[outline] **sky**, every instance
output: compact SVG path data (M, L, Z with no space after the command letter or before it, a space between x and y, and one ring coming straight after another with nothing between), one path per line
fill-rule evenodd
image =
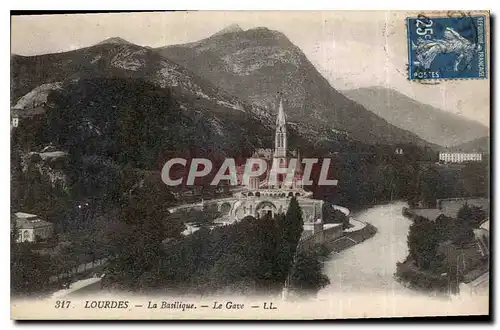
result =
M405 17L419 14L399 11L307 11L286 11L277 12L269 11L249 12L241 11L223 12L194 11L184 12L120 13L22 16L12 16L11 53L22 55L34 55L66 51L90 46L110 37L120 37L138 45L156 47L191 42L206 38L231 24L237 23L244 30L263 26L283 33L304 52L307 57L334 87L340 91L363 87L380 86L394 89L416 100L479 122L489 127L490 117L490 94L489 79L446 80L430 85L408 80L406 66L408 62Z

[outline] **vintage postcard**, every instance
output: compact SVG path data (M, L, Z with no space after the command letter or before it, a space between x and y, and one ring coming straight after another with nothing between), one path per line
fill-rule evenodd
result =
M490 315L490 16L488 11L232 11L180 11L35 15L13 15L11 19L11 224L11 318L17 320L162 319L303 320Z

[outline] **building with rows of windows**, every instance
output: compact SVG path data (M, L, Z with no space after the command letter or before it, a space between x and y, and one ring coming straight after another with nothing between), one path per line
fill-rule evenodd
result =
M482 154L480 153L475 153L455 152L440 152L439 155L439 161L449 163L460 163L470 161L476 161L478 162L482 161Z

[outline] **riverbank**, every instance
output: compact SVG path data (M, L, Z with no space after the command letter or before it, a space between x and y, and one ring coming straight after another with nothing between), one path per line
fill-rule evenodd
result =
M469 243L458 236L454 236L438 240L434 259L439 260L436 265L429 270L420 269L409 256L404 262L397 264L396 277L403 283L413 289L417 289L452 293L456 294L460 291L460 287L467 287L469 283L476 281L481 284L489 275L489 243L482 243L485 236L487 242L489 239L489 232L485 230L473 228L474 237ZM441 209L414 209L403 207L402 211L402 215L413 222L419 219L426 219L431 221L431 226L441 214L449 218L456 218L457 206L447 208L454 211L447 214L443 213ZM467 288L463 291L476 291L474 283L471 288ZM433 227L431 234L443 227ZM455 198L452 202L456 202Z
M450 294L458 292L457 280L451 272L440 271L434 272L427 270L423 270L417 267L411 258L407 258L404 262L397 263L395 275L396 279L404 285L412 290L424 292L432 294L435 293L441 294L446 293Z
M325 242L325 246L330 253L338 253L344 250L354 246L374 236L377 232L377 228L369 223L365 223L365 226L359 230L350 232L345 232L343 236L334 240L329 242Z
M366 229L354 236L349 235L348 237L357 241L348 243L347 240L333 242L329 245L332 252L329 259L324 262L324 272L330 279L330 284L318 292L318 298L329 299L340 295L351 296L357 294L365 295L377 293L413 296L418 295L427 296L415 292L395 280L396 263L404 261L408 253L407 239L408 231L411 222L401 214L402 207L407 206L405 202L393 202L395 203L371 207L353 214L356 220L366 223Z
M406 315L420 316L460 314L466 315L488 313L487 295L474 297L459 295L460 299L452 300L443 295L437 295L424 291L414 290L404 285L394 277L397 263L405 261L408 254L407 236L409 228L412 222L402 215L402 207L407 206L405 202L396 202L391 204L372 207L355 214L356 219L376 227L377 233L362 243L343 250L339 253L332 253L328 259L323 262L323 272L330 280L330 284L320 290L317 294L314 301L331 312L330 318L347 317L352 311L356 311L356 317L361 318L368 314L379 317L402 317ZM460 303L468 304L463 313L457 310ZM476 312L471 311L477 308Z

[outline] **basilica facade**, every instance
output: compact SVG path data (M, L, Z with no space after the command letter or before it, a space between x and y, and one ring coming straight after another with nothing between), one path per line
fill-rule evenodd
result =
M227 220L234 221L240 220L247 216L261 217L267 214L273 215L287 212L291 197L296 197L302 210L304 223L315 223L322 222L322 213L323 201L312 198L313 193L305 190L302 185L302 169L299 151L290 152L288 148L286 116L281 100L280 102L276 122L274 150L266 149L259 149L254 153L253 158L260 158L268 163L268 170L262 175L258 177L250 177L248 181L239 191L234 193L232 198L221 203L219 208ZM287 168L292 158L296 159L295 172L284 175L279 169Z

